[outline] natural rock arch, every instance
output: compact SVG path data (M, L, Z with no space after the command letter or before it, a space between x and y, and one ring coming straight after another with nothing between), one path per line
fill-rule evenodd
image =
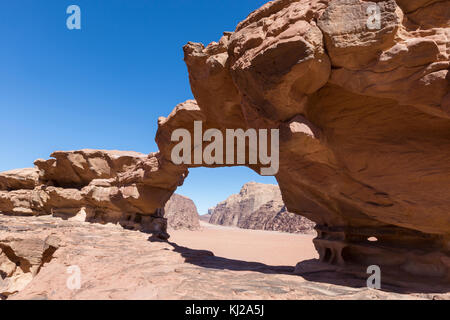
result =
M192 131L193 121L203 121L204 127L221 129L276 128L280 129L280 169L276 177L288 210L303 215L316 222L318 235L314 242L322 261L342 266L361 274L369 264L379 264L386 279L405 278L450 283L450 223L448 190L450 186L450 167L447 160L450 156L449 75L449 3L436 1L378 1L381 25L379 30L370 30L367 25L367 7L375 3L357 0L309 1L279 1L271 1L251 14L237 26L235 32L226 32L219 42L213 42L206 47L197 43L188 43L184 49L191 87L197 101L188 101L177 106L168 118L160 118L156 140L163 158L170 159L170 151L174 144L170 140L170 133L177 128L185 128Z
M183 48L194 99L178 105L168 117L159 119L156 140L160 151L147 156L94 150L53 153L54 159L36 162L39 171L3 174L0 180L0 211L14 214L46 214L58 211L73 213L85 207L88 221L121 222L125 227L154 232L166 238L161 209L188 174L188 165L174 165L171 161L171 133L178 128L192 129L194 121L202 121L204 128L231 129L280 129L280 169L276 176L287 210L303 215L317 223L318 236L314 241L321 260L365 276L367 265L377 264L381 267L383 279L450 283L450 199L447 194L450 187L450 116L449 69L450 5L447 1L397 0L377 1L381 24L380 29L372 30L367 27L367 7L375 3L361 0L275 0L252 13L231 32L226 32L219 42L208 44L189 43ZM259 165L248 165L258 172Z

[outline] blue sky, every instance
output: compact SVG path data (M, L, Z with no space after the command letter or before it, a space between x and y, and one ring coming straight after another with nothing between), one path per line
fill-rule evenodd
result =
M147 153L158 150L154 141L158 117L168 115L175 105L193 97L189 86L187 70L183 61L182 47L188 40L207 44L220 38L223 31L233 31L238 22L267 1L255 0L184 0L172 1L150 0L13 0L0 2L0 36L2 43L0 54L0 127L2 133L0 143L0 171L31 166L36 158L48 158L51 151L87 148L131 150ZM205 213L207 208L237 192L246 181L277 183L273 177L262 177L247 168L231 168L209 169L192 169L184 185L177 192L192 198L198 207L200 213ZM66 26L66 9L73 3L81 8L82 30L68 30Z

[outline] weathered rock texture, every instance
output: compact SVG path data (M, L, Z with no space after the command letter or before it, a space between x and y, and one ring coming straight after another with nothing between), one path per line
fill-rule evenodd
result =
M264 204L259 208L253 212L241 223L239 227L249 229L269 230L293 233L313 233L314 229L315 223L308 219L298 214L288 212L284 204L281 199L276 200L272 200Z
M193 120L202 120L204 129L263 128L280 128L280 169L276 176L287 210L303 215L317 223L318 235L315 244L323 261L347 267L359 266L361 272L367 265L378 264L383 271L384 279L404 277L450 284L450 199L447 194L450 187L450 95L449 91L450 1L423 1L389 0L372 2L360 0L276 0L268 3L248 16L233 32L226 32L219 42L213 42L206 47L199 43L189 43L183 48L194 99L178 105L168 118L160 118L157 140L161 154L168 160L174 142L169 141L172 130L181 127L193 131ZM371 17L366 13L373 4L378 5L381 25L379 29L371 29L367 22ZM377 242L368 241L368 237L375 237ZM248 165L254 170L262 165Z
M24 169L17 169L4 172L0 172L0 190L6 191L10 190L27 189L33 189L38 183L39 175L39 171L34 168L26 168Z
M49 262L53 258L53 254L59 246L60 238L50 235L36 237L30 236L18 237L14 234L4 232L7 228L6 223L2 223L1 229L4 231L0 235L0 298L8 296L24 289L32 280L37 274L45 263ZM24 230L17 230L19 232Z
M188 171L162 159L157 152L147 155L135 152L92 150L59 151L52 154L52 159L35 161L36 169L25 169L0 173L0 180L0 212L12 215L42 215L49 214L65 218L80 219L92 222L107 223L119 223L125 228L155 233L166 239L167 220L164 216L164 206L175 190L183 181ZM175 212L170 212L170 216L175 216ZM190 224L187 220L184 225Z
M307 219L297 214L291 213L287 211L282 201L280 189L275 185L251 182L245 184L241 189L239 194L232 195L209 210L209 214L211 214L210 223L228 226L234 226L247 229L269 230L296 233L309 233L313 231L314 223Z
M200 228L199 217L196 206L192 200L184 196L176 194L173 194L169 200L166 204L164 208L164 218L166 218L168 223L168 227L174 229L185 229L196 230Z
M450 199L447 194L450 187L450 107L449 72L450 2L435 0L384 0L373 2L361 0L277 0L268 3L248 16L233 32L226 32L220 40L205 47L198 43L189 43L183 48L194 99L178 105L168 117L159 119L156 140L161 152L134 160L134 156L81 151L69 153L55 153L53 160L36 162L43 184L18 190L10 182L0 194L0 210L8 213L28 215L50 213L72 214L82 207L91 221L119 221L128 228L159 230L166 228L161 209L185 177L189 166L176 166L171 161L171 134L174 129L185 128L192 132L194 119L203 121L203 129L280 129L280 167L276 176L287 211L303 215L317 223L318 235L314 242L322 260L365 274L367 265L378 264L383 271L383 279L418 280L450 284ZM380 29L368 27L374 18L367 14L376 3L380 16ZM258 172L263 165L259 163L248 166Z
M138 232L133 232L111 224L104 225L73 221L63 221L50 216L30 217L7 217L0 214L0 298L41 300L48 299L194 299L202 300L215 299L404 299L450 299L449 294L400 294L392 292L369 289L365 286L366 282L324 271L314 273L346 285L336 285L310 279L309 275L300 276L292 274L294 268L285 266L272 266L261 263L241 261L215 256L209 251L188 249L171 242L147 242L148 235ZM80 274L80 289L68 285L76 274ZM387 290L393 290L388 286L382 286Z

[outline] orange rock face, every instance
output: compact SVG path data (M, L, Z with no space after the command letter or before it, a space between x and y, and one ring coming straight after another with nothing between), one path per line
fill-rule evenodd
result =
M378 264L386 275L414 277L450 283L450 199L447 194L450 187L450 114L449 71L450 3L446 1L409 1L315 0L295 1L279 0L270 2L251 14L237 26L235 32L226 32L220 40L205 47L197 43L188 43L183 49L195 100L180 104L167 119L161 117L156 140L162 153L167 159L173 144L169 138L174 128L192 128L192 120L202 120L205 128L217 128L223 131L228 128L280 128L280 169L276 176L288 211L303 215L317 223L318 236L315 243L322 260L349 268ZM376 242L367 240L375 236Z
M34 161L38 169L24 169L0 173L0 180L7 190L0 191L0 212L12 215L40 215L51 214L58 217L104 223L120 223L124 228L154 233L163 238L167 238L167 220L164 216L164 206L175 190L183 181L187 173L187 169L178 167L160 157L157 152L147 155L134 152L95 150L59 151L52 154L52 159Z
M46 160L39 159L34 162L41 173L41 180L46 183L61 187L67 187L71 188L87 186L93 179L108 179L120 173L132 168L138 162L148 156L142 153L127 151L115 151L86 149L66 152L64 151L56 151L51 154L52 159Z
M21 169L12 170L0 173L0 190L8 190L29 189L33 189L37 183L39 178L39 171L34 168L27 168Z

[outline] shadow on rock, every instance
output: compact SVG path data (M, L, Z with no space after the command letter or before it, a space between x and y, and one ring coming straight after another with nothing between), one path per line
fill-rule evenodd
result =
M367 273L365 268L358 266L346 266L346 268L341 267L321 262L317 259L310 259L302 261L297 264L293 273L304 278L306 280L310 281L357 288L363 288L368 286L367 282L371 274ZM418 282L417 278L413 279L405 277L396 277L389 274L383 274L383 270L381 270L381 290L383 291L403 294L426 293L446 293L450 291L450 287L448 285L441 283L430 284Z
M215 256L211 251L205 250L193 249L186 247L180 246L174 242L167 241L174 249L174 251L180 253L186 262L204 268L220 270L243 271L249 271L267 274L281 274L286 275L299 276L308 281L329 284L354 288L358 289L367 287L367 279L371 275L352 268L344 268L321 262L317 259L312 259L299 262L295 267L289 266L273 266L262 263L238 260ZM424 285L405 281L393 282L392 279L384 279L382 274L381 283L381 291L403 294L412 294L417 293L434 294L449 292L448 286L436 285ZM148 241L166 242L153 235Z

